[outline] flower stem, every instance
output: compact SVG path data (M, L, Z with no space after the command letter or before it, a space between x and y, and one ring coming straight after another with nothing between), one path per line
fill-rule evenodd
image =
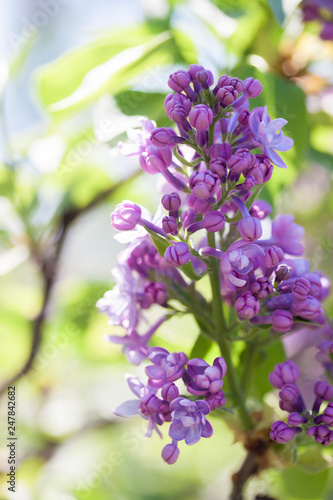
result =
M228 368L227 375L228 382L238 404L239 414L245 428L249 429L253 427L252 421L245 404L245 400L243 392L239 382L238 377L232 362L229 344L226 338L227 328L223 312L222 302L220 292L220 265L218 259L210 258L212 272L209 274L212 292L213 311L216 325L215 339L219 346L221 353L225 360ZM215 233L207 233L208 243L210 247L215 248Z

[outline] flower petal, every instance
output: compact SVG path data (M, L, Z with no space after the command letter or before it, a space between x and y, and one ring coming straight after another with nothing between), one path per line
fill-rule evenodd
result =
M115 415L123 417L131 417L139 414L140 412L139 408L140 402L140 400L135 399L137 400L129 400L123 403L116 408L113 412Z

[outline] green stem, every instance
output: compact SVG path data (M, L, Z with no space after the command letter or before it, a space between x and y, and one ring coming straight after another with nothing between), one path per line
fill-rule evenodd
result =
M252 341L247 343L246 348L246 354L244 367L243 372L241 385L242 385L243 390L245 397L248 392L253 374L254 366L253 362L256 349L256 345L254 341Z
M217 326L215 334L215 339L219 346L221 353L224 358L228 368L227 373L227 378L232 392L238 405L239 414L245 428L249 429L253 427L252 421L245 404L245 400L243 392L239 382L238 377L232 362L230 349L228 341L226 339L227 328L224 316L220 292L220 271L218 259L211 258L211 262L212 272L209 274L212 292L213 311ZM207 233L208 241L208 246L215 248L215 233Z

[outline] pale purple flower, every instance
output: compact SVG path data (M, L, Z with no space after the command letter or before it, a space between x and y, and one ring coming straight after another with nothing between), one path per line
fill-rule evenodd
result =
M131 330L135 328L138 322L138 309L136 297L136 281L133 276L129 267L127 264L119 264L112 270L112 274L116 282L116 284L112 290L106 292L102 298L97 301L96 305L100 313L106 313L109 317L109 324L118 325L122 326L127 329Z
M156 123L146 118L141 118L142 129L129 129L126 134L133 144L131 145L125 144L122 142L118 142L118 147L121 153L125 156L134 156L142 154L151 143L150 138L152 132L156 127Z
M200 400L195 402L184 398L179 397L173 401L170 406L172 413L172 422L169 429L169 436L176 441L185 440L186 445L192 445L198 442L201 437L207 438L212 436L213 432L212 426L206 419L206 415L210 412L210 408L207 402Z
M134 203L126 200L116 206L114 211L110 214L112 226L117 230L122 231L130 231L134 230L141 219L142 212L140 207Z
M293 145L293 140L290 138L283 135L281 129L287 122L287 120L280 118L271 121L268 115L266 106L265 106L261 120L256 110L252 111L249 118L249 125L254 136L252 139L255 144L261 147L263 153L277 166L282 168L286 168L286 165L280 156L274 151L287 151L291 149Z
M122 351L126 357L129 363L135 365L139 365L143 360L147 358L148 354L148 342L159 327L166 319L164 315L160 320L153 324L145 334L141 335L135 329L129 330L126 336L108 335L105 336L105 340L106 340L119 345L123 345Z
M129 400L121 404L113 411L115 415L122 417L131 417L139 415L146 420L148 420L148 428L146 434L147 437L151 437L153 431L155 430L161 436L160 432L157 427L157 425L161 425L166 421L162 410L162 406L165 402L156 397L156 390L150 387L145 386L141 380L131 375L126 376L129 387L138 399Z
M304 235L305 231L303 227L295 223L294 222L294 215L279 214L273 221L272 226L272 236L271 241L285 252L291 255L302 255L304 251L303 245L300 242L300 241Z

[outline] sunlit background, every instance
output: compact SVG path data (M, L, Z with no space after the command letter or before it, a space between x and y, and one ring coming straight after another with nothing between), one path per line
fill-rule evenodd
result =
M1 40L0 51L0 146L2 161L0 168L0 365L1 386L19 371L28 360L37 317L41 319L35 359L27 374L16 383L18 452L17 493L7 491L6 394L2 397L0 439L0 499L19 500L192 500L228 498L231 475L241 464L245 453L221 415L211 418L215 436L192 447L182 447L180 460L170 467L159 458L168 437L145 439L145 422L139 418L123 421L112 414L113 407L131 397L123 374L143 374L144 367L129 367L117 346L106 342L103 337L116 330L96 310L95 303L113 284L110 272L123 245L115 241L108 217L115 204L128 198L154 211L160 199L155 176L138 175L138 160L118 155L117 142L126 139L125 129L140 126L140 116L147 116L161 126L166 122L163 105L167 78L172 70L197 62L212 70L215 77L227 73L243 78L255 75L265 88L255 105L267 104L271 117L281 116L288 120L287 133L296 141L293 150L283 155L289 169L274 169L273 179L263 191L263 197L274 205L274 213L291 213L306 230L306 253L313 266L333 278L333 202L332 193L333 145L333 43L319 39L317 22L303 24L297 1L261 0L94 0L2 0L0 11ZM257 492L270 494L280 499L331 499L333 495L333 476L326 462L333 462L330 451L322 464L314 451L310 458L287 470L270 470L251 481L246 493L251 500ZM189 353L198 332L188 317L171 321L156 334L153 343ZM262 383L261 393L268 391L269 384ZM332 300L325 304L332 310Z

